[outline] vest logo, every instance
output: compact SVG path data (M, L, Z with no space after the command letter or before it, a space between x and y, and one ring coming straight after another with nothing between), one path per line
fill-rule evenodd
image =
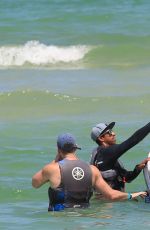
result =
M83 169L79 167L75 167L74 169L73 167L72 174L73 178L76 180L82 180L84 177L84 173Z

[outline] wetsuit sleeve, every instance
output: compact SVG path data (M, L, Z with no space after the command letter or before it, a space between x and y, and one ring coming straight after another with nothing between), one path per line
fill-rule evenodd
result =
M142 170L139 170L136 165L133 171L126 171L125 178L126 182L130 183L130 182L136 178L140 173Z
M108 155L106 154L109 154L109 161L114 161L116 160L121 156L128 150L137 144L145 138L143 137L146 137L150 132L150 123L149 123L143 127L135 132L132 136L125 141L120 144L116 144L104 149L103 150L103 156L107 157Z
M129 183L135 179L140 173L142 170L138 169L138 168L136 165L133 171L129 171L125 169L122 165L121 163L120 165L120 161L117 165L118 170L119 174L123 179L125 182Z

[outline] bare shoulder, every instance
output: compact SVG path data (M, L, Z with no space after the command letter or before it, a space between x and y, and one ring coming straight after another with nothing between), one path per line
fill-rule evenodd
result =
M48 164L43 167L42 172L44 174L50 174L56 171L57 169L58 171L58 167L59 167L57 162L53 162L55 161L52 162Z
M91 169L94 174L99 174L100 172L97 168L96 166L92 165L90 165Z
M43 168L35 174L33 175L32 179L32 183L33 187L38 188L47 182L51 180L50 179L56 171L56 168L58 168L58 163L50 163L46 165Z

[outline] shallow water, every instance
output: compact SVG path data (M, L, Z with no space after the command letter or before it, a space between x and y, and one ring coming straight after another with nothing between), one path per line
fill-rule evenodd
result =
M22 0L6 1L1 0L0 5L1 10L0 19L0 103L0 158L1 162L0 173L0 229L7 229L69 229L123 229L149 229L150 225L149 216L150 204L145 204L143 200L113 203L109 202L98 202L92 199L90 208L83 210L67 210L63 212L47 212L48 201L47 192L48 185L44 185L40 190L33 189L31 185L32 175L55 157L57 135L63 132L71 132L76 136L78 144L83 148L77 155L88 162L94 143L90 138L90 132L93 125L100 122L116 121L115 130L118 142L125 140L136 130L149 122L150 106L150 95L149 91L150 87L149 48L150 41L149 24L149 1L90 1L53 1L41 0L36 3ZM132 170L134 166L145 158L150 150L149 136L132 149L121 158L126 168ZM138 191L146 189L142 172L138 178L126 186L128 192Z

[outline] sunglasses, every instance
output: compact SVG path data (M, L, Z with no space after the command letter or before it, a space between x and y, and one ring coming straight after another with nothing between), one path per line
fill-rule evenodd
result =
M108 134L111 136L113 132L110 128L109 130L106 131L99 136L101 137L105 135Z

